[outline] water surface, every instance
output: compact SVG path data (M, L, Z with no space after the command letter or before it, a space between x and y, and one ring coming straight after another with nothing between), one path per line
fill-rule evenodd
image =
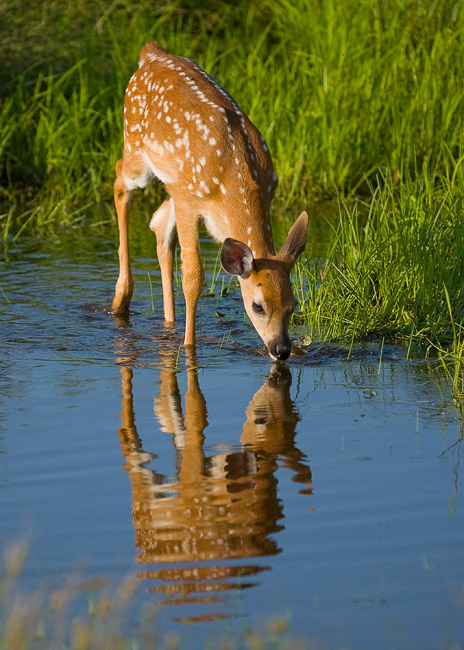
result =
M221 279L201 301L199 319L200 343L195 357L182 350L182 295L178 294L179 331L164 330L159 275L151 258L152 239L134 247L135 290L131 318L123 322L107 313L117 273L115 242L72 237L40 243L26 241L5 249L0 268L1 305L0 412L0 512L3 542L27 536L31 548L22 580L27 588L41 579L60 584L77 567L88 575L105 574L117 581L130 574L138 575L137 603L160 606L158 621L161 631L189 635L189 647L200 647L205 640L226 638L276 617L288 616L292 635L318 641L325 648L440 648L463 642L463 501L460 486L461 423L434 363L406 359L406 350L395 347L373 344L353 348L315 343L278 367L269 361L244 315L238 292L220 298ZM206 246L208 292L216 260L216 247ZM153 283L154 315L147 270Z

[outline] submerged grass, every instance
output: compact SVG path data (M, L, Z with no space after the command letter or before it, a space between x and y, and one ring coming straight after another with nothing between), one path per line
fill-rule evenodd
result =
M0 570L0 647L4 650L131 650L173 650L191 647L187 634L184 639L177 635L161 635L158 629L156 607L146 607L140 614L133 610L139 581L134 577L128 578L115 587L105 578L80 579L77 573L71 576L59 586L45 588L43 584L35 591L25 593L20 587L21 577L27 553L27 544L18 543L4 549L4 562ZM257 648L273 650L280 648L303 650L308 645L289 639L289 619L284 618L269 621L264 632L259 633L244 626L243 634L235 636L225 630L223 639L214 639L205 643L205 647L233 650Z
M452 388L452 399L458 407L461 421L463 421L462 414L464 403L464 326L455 320L453 309L448 291L444 286L444 291L449 315L449 319L452 331L452 341L448 346L444 347L440 342L432 341L430 343L431 347L435 350L441 363L441 367Z

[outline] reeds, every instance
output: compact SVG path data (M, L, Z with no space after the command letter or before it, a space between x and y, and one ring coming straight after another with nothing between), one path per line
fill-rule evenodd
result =
M462 218L462 202L450 190L431 195L420 186L401 186L393 202L388 179L382 179L373 190L368 204L345 205L325 256L312 257L308 262L299 264L295 286L300 302L300 316L310 325L314 337L327 340L348 339L384 338L409 344L415 340L425 348L432 342L446 345L456 339L456 329L450 316L458 323L464 322L464 292L462 282L464 271L464 224Z
M29 29L34 38L25 36L22 51L24 66L10 33L5 30L2 53L13 58L0 112L0 166L2 193L9 202L17 203L16 216L20 216L25 197L37 208L34 218L40 224L54 222L74 224L94 218L94 206L110 200L114 165L122 150L122 107L125 85L136 67L139 48L146 40L155 39L166 45L172 52L196 59L228 89L267 137L281 182L277 202L289 204L307 202L310 197L367 192L367 181L374 182L380 171L398 183L420 178L431 188L444 179L456 187L462 182L464 91L464 58L461 44L464 31L464 0L431 3L419 0L392 3L315 0L206 3L202 9L189 2L153 6L153 2L127 0L109 5L101 0L64 4L49 0L43 3L41 30ZM12 21L39 20L37 13L14 0L2 11Z
M60 585L47 584L42 578L39 587L35 590L21 588L22 575L27 555L27 544L20 542L4 548L4 560L0 567L0 647L4 650L173 650L180 648L187 650L192 644L187 633L183 638L177 633L160 635L157 620L157 607L148 603L140 612L137 606L137 590L140 580L131 576L114 586L109 579L102 577L84 579L74 572ZM242 633L233 634L225 629L222 639L205 640L204 648L226 648L230 650L273 649L304 650L307 644L290 639L288 616L277 619L270 619L262 632L244 625Z

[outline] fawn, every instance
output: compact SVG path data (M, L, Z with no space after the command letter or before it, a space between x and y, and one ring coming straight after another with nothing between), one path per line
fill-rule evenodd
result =
M186 305L185 346L195 345L195 317L204 277L200 256L198 226L201 218L210 235L222 244L221 263L226 272L238 277L246 312L274 360L286 360L291 352L288 324L296 303L291 286L289 274L294 263L304 249L308 219L306 212L302 212L292 227L279 253L275 255L270 222L270 204L277 186L277 179L265 139L228 93L194 62L168 53L153 41L142 48L139 57L139 67L130 80L126 91L124 109L124 156L117 164L114 193L119 225L119 257L120 269L112 305L113 312L120 315L128 311L133 290L133 282L130 265L128 216L133 189L146 187L155 176L163 183L169 196L153 215L149 226L156 233L158 258L161 269L165 322L172 325L175 317L172 274L176 235L180 244L182 267L182 284Z

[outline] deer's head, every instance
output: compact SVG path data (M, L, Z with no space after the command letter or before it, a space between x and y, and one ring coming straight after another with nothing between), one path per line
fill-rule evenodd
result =
M296 260L305 248L308 219L306 212L302 212L291 228L281 249L277 255L265 258L255 258L250 248L244 243L230 237L224 241L221 256L221 262L225 271L239 278L245 309L257 332L266 346L271 357L275 360L285 360L290 356L291 346L288 331L289 322L296 305L290 280L290 272Z

